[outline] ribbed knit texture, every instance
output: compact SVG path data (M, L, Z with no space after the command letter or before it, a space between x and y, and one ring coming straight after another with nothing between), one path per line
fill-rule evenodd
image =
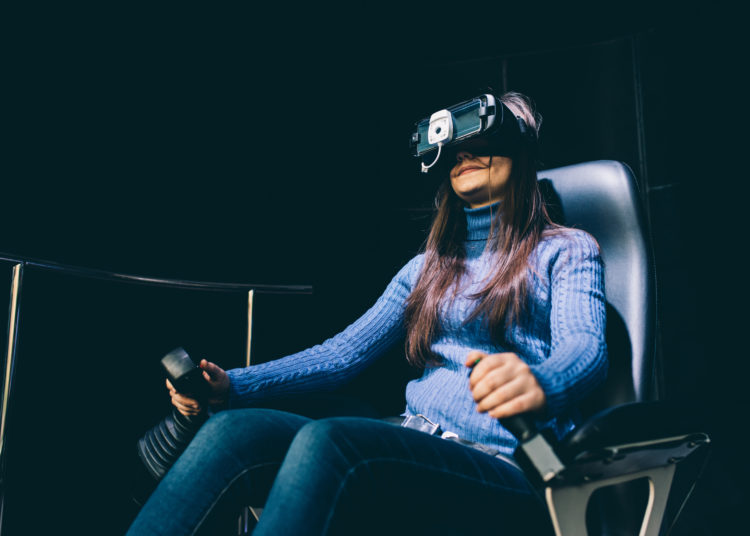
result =
M468 296L480 289L488 273L491 254L485 247L493 216L499 209L499 203L477 209L465 209L467 220L467 273L457 298L443 308L440 330L431 347L443 360L442 366L427 368L419 379L409 382L406 389L406 414L422 414L463 438L495 447L511 455L517 440L494 419L478 412L468 386L469 371L464 364L467 353L475 349L490 353L515 352L530 365L547 398L547 415L553 417L548 423L560 435L572 428L578 402L603 381L607 370L605 331L605 303L602 265L597 244L586 232L571 230L543 239L529 260L529 298L525 313L505 334L501 343L493 342L480 319L464 324L475 304ZM393 279L382 295L366 313L342 332L319 345L268 363L228 371L231 382L230 406L241 407L266 399L333 389L352 379L404 336L403 316L406 299L417 281L424 259L421 253L404 266Z

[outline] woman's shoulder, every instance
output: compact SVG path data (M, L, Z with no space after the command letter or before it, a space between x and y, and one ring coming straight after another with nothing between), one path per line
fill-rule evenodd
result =
M413 257L404 265L399 273L403 273L411 278L416 278L421 271L424 264L425 257L425 253L419 253Z
M576 249L599 252L599 245L595 238L589 233L581 229L559 226L554 226L545 230L539 245L546 248L567 249Z
M401 268L393 278L393 280L403 283L410 286L417 280L421 272L424 261L425 253L419 253L413 257L404 265Z
M575 228L557 226L548 228L544 233L537 247L536 253L538 260L546 260L550 265L562 259L589 258L598 258L600 254L599 244L591 234L583 230Z

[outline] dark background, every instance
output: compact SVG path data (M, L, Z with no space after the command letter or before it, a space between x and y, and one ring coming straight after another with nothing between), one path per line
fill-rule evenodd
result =
M314 296L259 299L254 351L259 361L281 356L320 341L342 329L370 305L401 266L418 251L425 236L435 183L421 175L405 144L414 121L485 86L521 91L534 98L543 116L541 158L545 168L598 159L621 159L635 171L650 221L658 279L660 343L665 396L684 404L713 436L714 457L674 533L694 535L730 533L748 500L743 484L749 476L740 432L746 417L747 352L741 336L745 314L743 132L741 93L736 86L744 64L735 13L645 9L630 5L597 10L540 8L533 13L495 9L422 12L400 8L250 10L41 7L3 16L0 253L129 273L200 280L314 285ZM135 511L129 500L129 466L134 441L169 409L156 361L178 344L230 367L240 365L244 348L244 297L112 285L29 270L25 280L16 383L9 427L5 524L8 534L25 533L39 511L49 512L54 526L98 533L121 533ZM398 395L381 408L388 412L402 404Z

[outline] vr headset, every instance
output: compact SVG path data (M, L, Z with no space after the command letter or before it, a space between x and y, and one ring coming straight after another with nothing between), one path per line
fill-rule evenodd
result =
M422 172L426 173L438 161L443 147L452 154L464 149L477 156L486 156L495 155L513 157L522 149L533 150L536 145L536 134L522 118L515 116L510 109L491 94L483 94L477 97L438 111L416 123L410 142L414 157L422 158ZM428 166L424 162L432 157L433 161Z

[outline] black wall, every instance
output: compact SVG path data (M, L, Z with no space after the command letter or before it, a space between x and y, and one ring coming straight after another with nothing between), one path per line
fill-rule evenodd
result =
M736 258L743 190L733 165L742 161L735 142L741 129L732 92L737 62L729 13L712 18L625 8L587 14L540 11L533 17L491 11L482 19L495 22L462 28L454 19L449 44L428 47L432 16L403 12L295 12L293 17L256 9L244 13L56 8L7 16L9 43L3 54L4 87L0 251L85 266L157 276L222 281L313 284L315 295L257 335L262 360L300 349L338 332L371 304L398 269L422 244L435 184L420 174L405 145L413 121L486 85L532 95L543 117L541 158L546 168L602 158L625 161L635 171L650 218L657 268L664 395L681 402L714 434L717 454L675 533L723 534L749 497L739 488L748 475L734 428L747 408L743 395L747 370L739 320L744 306L743 266ZM27 346L19 370L18 395L33 407L23 428L46 418L31 371L56 349L55 360L76 361L76 346L64 329ZM153 372L152 357L190 332L175 311L168 333L127 333L129 365ZM92 366L69 376L61 366L58 381L45 383L45 397L71 396L81 420L102 419L99 413L87 411L79 390L102 380ZM96 298L99 289L46 279L38 283L37 306L53 300L61 316L80 293ZM227 343L223 328L216 327L194 344L209 357L234 363L242 343ZM150 425L161 409L128 421L128 429L111 440L126 442ZM230 304L213 309L232 326L242 305ZM100 342L119 336L111 326L94 328ZM149 382L145 375L130 374L126 382ZM114 505L118 524L130 514ZM67 433L59 421L52 429L55 437ZM145 409L157 395L149 394L138 406ZM50 476L69 482L74 472ZM221 337L215 348L205 341Z

